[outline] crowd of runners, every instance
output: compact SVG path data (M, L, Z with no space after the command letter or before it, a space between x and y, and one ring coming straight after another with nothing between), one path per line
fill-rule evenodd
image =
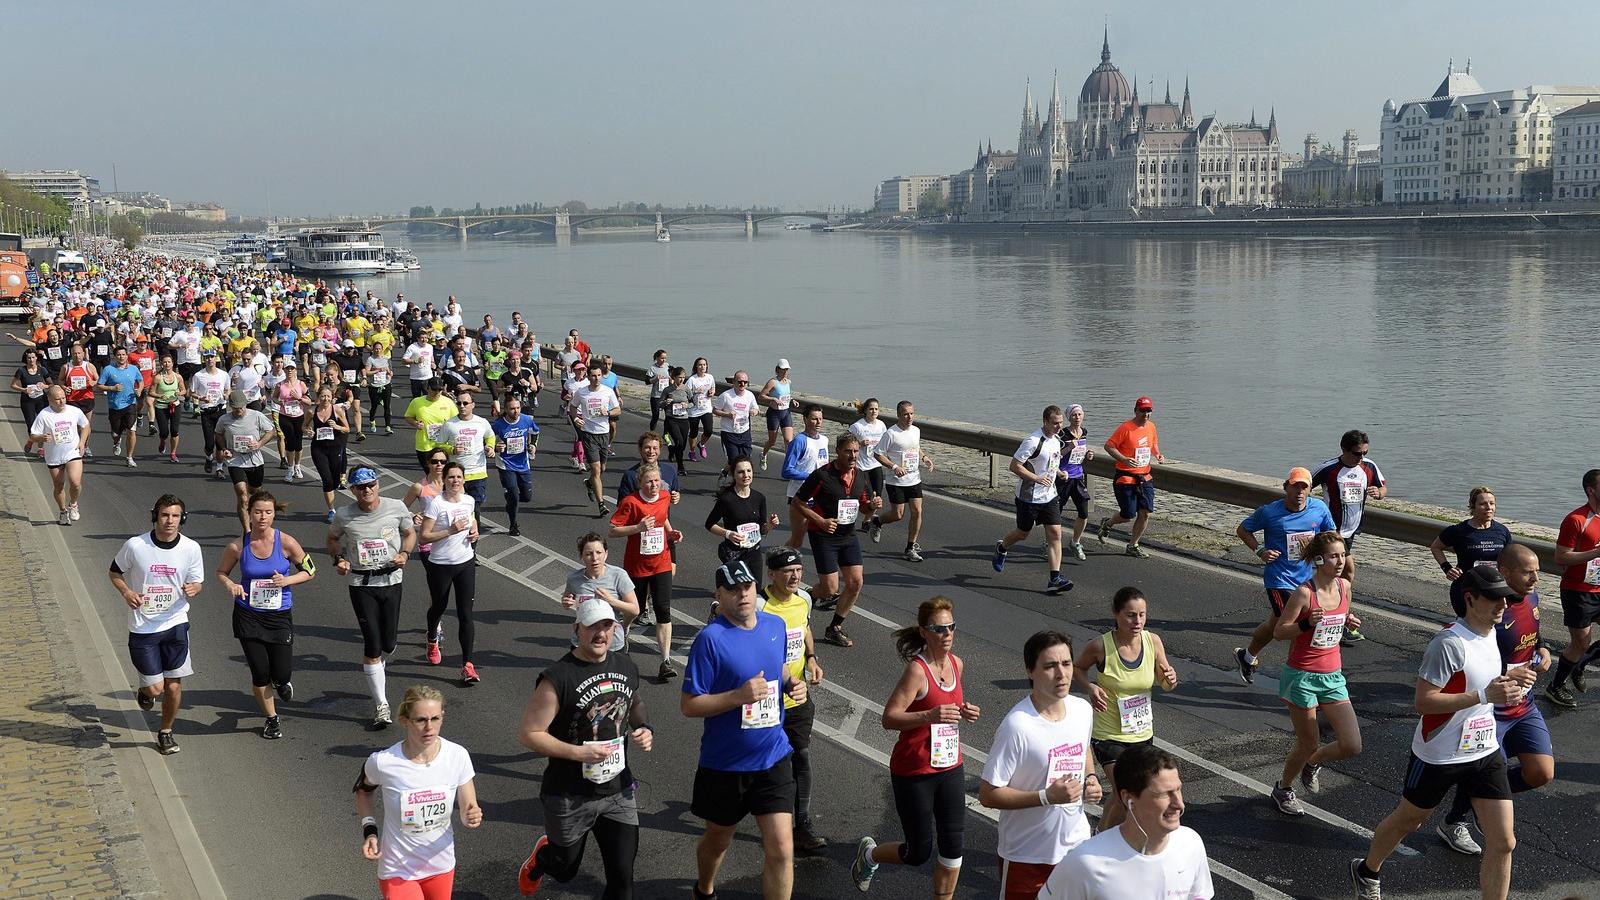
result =
M630 898L640 837L635 769L655 737L626 634L653 627L660 679L682 678L679 714L704 722L690 811L704 822L692 895L715 898L719 871L741 821L753 816L761 834L764 896L789 897L796 853L827 845L813 825L812 688L824 681L818 646L853 647L846 627L865 580L862 545L903 521L905 561L922 562L923 476L934 469L909 400L885 423L878 399L859 403L860 419L828 439L822 410L795 395L786 358L762 381L740 370L720 386L703 356L685 370L658 350L648 367L649 427L633 438L641 462L619 475L613 509L605 492L624 399L612 362L569 331L544 381L539 341L521 315L471 324L453 297L436 307L271 272L214 273L200 262L92 245L90 273L42 272L13 385L28 430L24 452L48 465L60 525L79 521L86 459L97 444L127 468L156 463L233 484L240 530L210 570L227 596L266 740L284 736L280 705L294 702L294 590L321 575L347 583L375 731L399 723L404 739L367 757L353 788L363 841L386 898L448 898L455 872L454 822L473 829L483 823L469 751L442 736L444 694L412 686L392 711L386 666L397 649L406 571L416 556L427 590L425 659L443 665L446 613L454 602L460 686L474 686L476 554L494 471L512 537L537 506L531 467L544 432L531 414L541 408L594 503L598 526L579 537L561 601L573 614L571 649L537 676L517 737L548 762L540 788L544 829L515 877L522 895L575 877L591 834L603 858L606 898ZM1147 628L1152 598L1125 586L1107 604L1115 627L1081 647L1059 630L1037 632L1019 650L1030 688L1008 712L986 712L964 697L953 601L933 596L894 638L904 669L883 703L882 728L898 734L889 764L899 839L860 838L849 874L864 893L882 865L930 868L933 897L956 895L967 806L961 729L987 715L1001 720L983 769L977 801L998 813L999 878L1003 898L1209 898L1213 892L1203 840L1180 822L1184 805L1177 759L1156 744L1153 693L1179 687L1165 641ZM1515 841L1512 797L1555 778L1554 752L1534 684L1554 664L1543 699L1570 710L1600 649L1600 469L1583 475L1584 504L1562 521L1556 555L1568 647L1555 657L1539 635L1538 558L1497 521L1489 487L1470 491L1471 518L1444 529L1432 546L1457 620L1429 642L1416 675L1414 737L1400 801L1349 871L1357 898L1379 898L1386 857L1454 791L1438 836L1455 852L1480 855L1482 897L1507 896ZM1364 639L1350 600L1363 510L1389 489L1364 432L1348 431L1328 461L1288 472L1283 496L1244 517L1236 536L1261 559L1267 611L1232 663L1249 685L1269 645L1287 644L1278 689L1295 735L1271 799L1285 816L1301 816L1325 765L1363 752L1340 652ZM1095 524L1098 540L1126 523L1133 558L1156 506L1153 470L1164 462L1149 396L1099 445L1092 444L1082 405L1050 406L1013 456L1015 527L994 542L994 571L1038 528L1044 537L1047 594L1071 591L1062 556L1083 558L1091 497L1084 465L1102 452L1113 461L1116 512ZM207 588L207 554L182 532L189 510L176 489L151 503L149 530L126 540L109 565L109 581L128 609L128 646L144 711L160 706L157 750L172 755L189 659L189 603ZM673 658L672 599L685 528L672 513L691 469L720 473L716 501L702 528L716 541L715 603L681 670ZM352 459L349 444L394 431L397 382L418 469L403 497L382 496L379 469ZM273 470L284 483L316 482L326 509L326 533L296 537L275 526L282 504L266 487ZM787 496L780 511L752 484L777 459ZM622 566L610 562L611 542L624 542ZM713 428L724 458L710 463Z

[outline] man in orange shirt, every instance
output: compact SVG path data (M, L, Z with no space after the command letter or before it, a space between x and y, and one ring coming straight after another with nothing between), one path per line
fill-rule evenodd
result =
M1136 399L1134 417L1120 425L1105 443L1104 448L1115 461L1114 493L1118 506L1118 514L1099 520L1098 539L1105 542L1113 526L1132 521L1132 528L1125 555L1143 558L1148 555L1138 544L1147 526L1149 514L1153 512L1155 496L1151 471L1152 463L1164 463L1165 459L1160 450L1156 426L1151 420L1153 401L1148 395Z

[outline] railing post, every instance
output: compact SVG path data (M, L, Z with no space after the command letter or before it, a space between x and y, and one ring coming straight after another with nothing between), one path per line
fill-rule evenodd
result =
M993 453L985 452L984 455L988 458L989 466L989 477L988 482L990 489L998 486L998 464L999 457Z

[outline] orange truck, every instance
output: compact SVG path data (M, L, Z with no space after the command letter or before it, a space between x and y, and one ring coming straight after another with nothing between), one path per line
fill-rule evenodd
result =
M0 316L12 315L22 319L27 319L32 312L23 296L31 288L27 278L29 259L23 248L22 238L19 234L0 233Z

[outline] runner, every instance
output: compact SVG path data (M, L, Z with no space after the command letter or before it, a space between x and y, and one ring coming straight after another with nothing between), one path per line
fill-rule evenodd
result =
M781 548L766 558L768 582L757 602L758 609L779 616L785 622L785 679L815 685L822 681L823 673L818 661L809 619L813 599L802 587L803 563L800 553L792 548ZM817 833L811 813L812 768L809 750L815 718L815 706L808 697L802 700L785 695L783 726L792 750L791 763L795 787L794 848L811 853L825 848L829 843ZM740 467L748 467L748 459Z
M876 455L876 447L886 430L886 424L879 418L880 404L877 398L869 398L856 405L862 417L850 425L848 431L858 439L860 448L855 464L856 468L866 474L874 494L882 494L886 485L885 472Z
M1501 551L1512 542L1512 535L1507 527L1495 520L1496 501L1492 490L1486 486L1472 488L1469 497L1470 518L1442 530L1428 548L1450 584L1450 597L1452 608L1457 616L1464 615L1463 591L1466 585L1460 576L1476 564L1495 564ZM1453 565L1444 556L1447 548L1457 555L1457 562Z
M411 389L411 397L413 401L429 389L429 383L435 380L435 357L432 345L424 332L415 335L402 354L402 361L408 364Z
M833 459L810 474L790 501L791 509L799 509L806 522L807 533L818 575L816 609L833 612L832 620L825 629L823 641L846 648L854 645L844 629L844 624L864 584L863 558L855 530L863 509L874 511L882 507L882 498L872 493L858 478L860 474L854 464L859 448L859 439L847 432L836 438Z
M759 565L762 558L761 544L764 536L780 523L778 516L769 511L765 495L753 489L754 471L748 460L734 463L732 485L718 493L705 522L706 531L722 539L716 549L719 560L724 563L736 559L745 562L746 566Z
M307 384L298 377L298 365L292 357L282 357L284 370L283 380L274 385L271 393L274 403L278 430L282 440L283 460L288 466L284 480L291 483L305 477L301 462L304 445L305 404L308 395Z
M427 500L419 530L419 539L432 545L423 562L431 601L427 614L427 636L426 659L431 666L441 664L442 616L454 591L462 660L461 681L464 687L476 685L481 680L472 662L475 634L473 615L476 581L476 543L479 538L475 499L465 491L464 469L460 462L452 460L443 467L443 492Z
M1215 895L1204 844L1198 833L1180 823L1185 808L1176 757L1152 746L1131 749L1123 758L1123 782L1110 806L1124 808L1128 814L1117 829L1108 828L1073 849L1054 871L1038 895L1041 900L1148 900L1152 898L1181 898L1185 900L1209 900Z
M79 408L66 405L66 391L59 385L51 385L46 392L48 407L35 416L29 428L29 440L43 448L45 462L51 474L53 496L59 511L59 524L66 526L79 519L78 501L82 491L83 458L86 454L91 432L91 421Z
M658 431L658 426L662 417L663 395L671 383L671 370L667 367L668 352L659 348L653 355L651 364L646 370L646 380L649 386L649 393L651 415L649 431Z
M250 673L252 692L264 716L263 739L280 739L283 735L275 698L292 702L293 632L292 614L294 586L309 582L315 575L315 563L294 537L275 528L275 519L280 503L266 490L256 490L249 497L250 531L224 549L216 571L219 583L233 600L232 618L234 637L239 640ZM236 582L229 577L237 564L241 579Z
M488 458L496 456L496 434L489 422L476 414L476 401L470 390L458 389L454 399L459 414L441 425L437 441L451 449L453 459L461 463L465 476L465 491L474 500L474 521L480 517L488 496Z
M923 559L918 541L922 525L923 508L921 478L921 466L933 471L933 459L923 451L920 442L920 428L914 424L915 410L911 401L902 400L896 406L897 421L883 432L872 454L881 467L878 471L888 471L884 478L889 512L873 516L869 532L874 543L880 540L882 527L906 517L906 509L910 510L907 526L907 544L902 556L908 561L919 562Z
M785 457L781 471L787 490L790 534L784 546L799 550L807 531L806 520L800 508L792 504L792 499L804 482L816 469L827 465L829 458L828 442L822 433L823 411L816 404L807 404L803 411L805 428L802 433L787 439Z
M564 885L578 875L589 833L593 833L602 858L606 884L602 900L631 898L638 845L637 781L629 759L628 742L646 753L652 748L654 732L647 719L638 669L626 654L610 654L609 645L619 627L612 606L593 597L576 608L575 647L540 674L524 712L519 739L525 747L549 760L539 786L546 830L518 871L518 889L524 897L536 894L545 875Z
M127 348L119 346L113 351L113 363L100 372L94 388L108 395L109 428L112 435L112 452L113 456L122 454L124 439L126 443L125 463L129 467L136 467L134 456L137 434L135 427L135 418L142 404L142 395L146 385L140 370L129 362Z
M672 503L677 504L681 499L677 468L671 464L661 460L661 437L652 431L645 431L637 438L636 445L641 461L625 470L619 481L617 497L619 501L624 497L638 491L640 469L646 465L656 465L660 471L664 488L671 494Z
M684 368L675 366L670 369L670 384L662 393L661 401L666 413L666 437L670 457L680 473L687 474L685 458L690 452L690 431L691 419L688 413L694 399L685 385L687 378Z
M339 488L343 472L347 436L351 429L343 405L334 403L334 387L325 386L318 390L316 404L310 415L310 424L312 431L311 455L325 501L327 521L331 522L335 512L335 495Z
M384 434L393 435L391 408L393 370L387 346L369 341L364 358L363 374L368 390L369 411L368 416L371 433L377 434L379 415L381 411L384 424Z
M356 502L338 508L328 528L326 546L340 576L349 576L349 596L363 638L363 670L375 707L372 729L382 729L392 723L386 696L386 659L396 647L402 592L403 569L417 540L416 528L403 503L379 495L378 474L372 469L361 465L350 472L347 480Z
M1058 503L1064 516L1067 502L1071 501L1075 508L1071 539L1067 548L1081 561L1087 558L1081 540L1088 521L1088 512L1091 498L1083 464L1094 459L1095 455L1088 445L1087 438L1088 433L1083 424L1085 416L1084 407L1078 404L1068 406L1066 424L1059 436L1064 450L1057 476L1057 489Z
M683 533L672 527L669 516L672 498L663 488L660 470L653 462L642 466L638 473L639 491L622 497L610 521L610 537L627 537L624 569L634 585L641 607L646 599L650 601L661 658L657 676L664 680L676 677L679 673L671 658L671 606L673 563L668 547L683 542Z
M1582 484L1587 502L1567 515L1559 527L1554 564L1565 567L1560 584L1563 625L1569 630L1569 643L1562 651L1556 663L1556 673L1544 691L1545 698L1563 709L1576 709L1577 701L1565 685L1570 675L1574 689L1581 693L1586 691L1585 669L1600 650L1600 644L1592 643L1593 625L1600 617L1600 469L1591 469L1584 473Z
M1296 777L1311 794L1320 791L1320 771L1326 763L1358 756L1362 748L1360 729L1343 674L1340 646L1343 630L1360 624L1350 607L1350 581L1342 575L1345 569L1345 542L1338 532L1331 529L1319 533L1305 544L1303 556L1311 562L1312 577L1295 588L1283 607L1273 638L1292 642L1285 664L1279 675L1279 695L1288 708L1297 741L1286 759L1281 779L1274 785L1271 797L1280 812L1294 816L1306 814L1293 787ZM1330 744L1320 744L1319 709L1333 730L1336 739Z
M589 532L578 538L577 545L580 567L568 573L561 601L564 607L575 610L591 598L598 598L611 605L623 627L614 631L610 648L614 652L627 652L626 626L639 615L640 607L633 582L624 569L608 563L608 547L606 538L595 532Z
M713 410L714 414L721 420L719 432L726 459L723 471L724 477L730 472L732 463L739 458L747 458L752 456L751 420L759 405L758 398L747 389L750 381L747 371L741 370L734 374L732 386L717 397Z
M445 394L442 380L436 377L427 379L422 383L423 395L414 397L408 404L403 417L415 430L414 447L419 465L426 471L428 457L433 448L452 449L450 445L441 441L440 434L442 424L458 415L459 411L454 401Z
M1177 687L1177 673L1168 660L1162 640L1148 629L1148 600L1141 589L1127 585L1117 591L1112 600L1114 629L1087 643L1074 660L1074 679L1087 696L1095 714L1091 746L1111 791L1117 792L1116 770L1124 753L1154 744L1152 690L1158 682L1168 693ZM1097 830L1104 831L1117 827L1124 819L1124 809L1113 802L1104 809ZM1098 672L1091 678L1090 669Z
M510 536L517 536L521 534L518 519L519 503L531 503L533 487L531 463L536 453L540 429L531 416L524 414L521 396L507 392L501 412L491 423L497 449L496 462L506 504Z
M692 400L688 412L690 420L689 429L690 459L705 460L708 456L707 445L711 437L713 418L713 400L716 388L716 381L709 373L709 363L705 357L698 357L694 362L691 376L685 381ZM698 434L698 446L694 443Z
M180 751L172 732L182 700L182 678L193 674L188 637L190 599L198 595L203 585L203 561L200 545L179 532L187 517L185 503L173 494L164 494L155 501L150 513L152 529L126 540L109 565L109 580L128 607L128 649L141 683L135 697L140 708L149 712L160 696L162 709L156 749L166 756Z
M203 454L205 458L204 471L208 475L215 471L219 462L216 436L217 426L227 408L225 399L230 392L230 379L228 373L217 366L218 358L216 349L202 350L203 367L189 379L188 392L197 405L202 437Z
M611 436L614 421L621 416L621 406L615 392L601 383L602 373L596 365L585 370L587 381L573 390L569 410L579 431L580 452L587 470L586 489L590 499L595 502L601 516L609 514L611 510L605 501L603 490L603 476L608 458L612 455Z
M1272 641L1286 602L1298 587L1312 578L1312 566L1303 549L1317 534L1337 528L1325 502L1309 496L1312 479L1309 469L1294 467L1283 484L1285 498L1256 508L1236 529L1236 537L1264 563L1263 581L1269 609L1268 616L1253 630L1248 647L1234 647L1235 663L1245 684L1251 684L1260 661L1255 657ZM1259 544L1254 535L1257 530L1264 534Z
M1404 836L1421 826L1452 787L1467 792L1486 841L1478 875L1483 900L1505 900L1508 894L1515 842L1512 802L1505 757L1501 754L1492 704L1518 705L1536 677L1527 667L1504 673L1494 633L1510 598L1516 595L1498 571L1482 566L1473 567L1466 590L1466 615L1436 635L1427 646L1418 675L1414 705L1420 717L1414 733L1402 798L1392 813L1377 826L1366 857L1351 859L1349 866L1357 900L1381 900L1380 868Z
M537 409L537 396L541 388L541 381L537 368L537 356L533 357L534 368L523 366L523 354L519 351L513 350L508 355L506 371L499 378L498 398L494 407L496 415L500 414L504 403L513 395L521 400L525 410Z
M979 802L987 808L999 810L997 854L1000 858L1002 900L1027 900L1036 896L1052 872L1070 850L1091 836L1083 802L1099 803L1102 792L1090 752L1093 712L1086 700L1071 696L1073 654L1070 637L1057 631L1041 631L1030 637L1023 647L1024 664L1032 684L1031 692L1009 711L998 727L980 783ZM1055 462L1050 467L1052 485Z
M407 689L398 711L405 737L388 748L372 753L366 760L353 790L356 810L363 825L363 858L379 862L379 885L383 900L448 900L452 896L456 861L451 811L458 806L461 825L478 829L484 818L476 796L474 767L466 749L442 737L443 697L435 688L418 685ZM373 813L371 793L381 789L383 818L381 837Z
M1132 521L1126 555L1141 557L1148 556L1138 543L1147 527L1149 515L1154 511L1155 497L1151 467L1151 463L1166 463L1161 451L1156 426L1151 419L1154 402L1147 395L1136 399L1134 416L1120 425L1103 446L1116 463L1113 491L1118 504L1118 514L1100 519L1097 537L1104 544L1113 526Z
M784 438L786 451L794 435L791 411L792 387L789 377L789 363L787 359L781 359L776 363L774 376L767 381L758 394L758 400L766 409L767 432L761 459L761 471L767 470L767 456L774 448L780 430Z
M178 446L181 435L180 426L182 407L188 405L188 393L185 381L174 368L173 357L167 356L161 358L158 370L151 379L146 395L149 418L156 425L159 438L158 457L164 456L174 463L179 461Z
M143 387L147 389L157 367L157 354L144 335L137 335L128 353L128 363L138 370ZM147 434L153 436L157 433L154 421L145 419L146 407L141 396L141 401L135 408L135 428L146 424L148 428ZM96 359L95 366L103 374L107 365ZM170 356L164 350L161 356Z
M220 419L216 438L220 446L219 457L235 490L238 515L243 528L248 529L247 502L250 492L262 487L265 481L265 462L262 450L272 439L276 431L270 419L262 412L248 408L248 401L244 392L236 389L229 394L229 414Z
M793 818L795 795L790 742L782 726L784 715L780 693L804 703L808 695L806 682L785 672L786 627L782 617L756 610L756 580L743 563L735 560L716 569L715 580L719 614L698 633L689 654L680 701L682 715L705 720L690 812L705 821L705 830L696 850L698 875L692 892L696 900L716 897L716 879L740 821L753 813L761 834L764 853L762 892L765 900L788 900L793 889Z
M1500 657L1508 672L1521 668L1529 668L1537 675L1549 670L1553 657L1539 636L1539 598L1534 589L1538 579L1539 558L1528 546L1510 543L1500 554L1496 567L1516 596L1510 598L1495 630ZM1508 758L1507 779L1513 794L1541 787L1554 780L1555 760L1549 731L1530 689L1515 706L1495 706L1496 734L1502 754ZM1471 856L1483 852L1468 830L1472 819L1471 797L1458 787L1450 811L1435 833L1452 849ZM1508 763L1515 756L1516 765Z
M938 851L933 877L934 900L953 899L960 875L966 807L965 780L960 737L960 722L977 722L981 709L965 700L962 685L964 662L952 652L955 630L952 601L939 595L919 604L917 625L895 631L896 649L906 665L884 708L880 721L885 730L900 732L889 761L895 805L905 841L879 844L869 835L859 841L850 874L859 891L867 892L879 866L885 863L919 867Z
M1061 454L1061 445L1058 434L1065 420L1059 405L1050 405L1043 410L1041 428L1023 440L1009 464L1010 471L1019 479L1014 498L1016 527L996 542L991 564L996 573L1003 570L1009 549L1026 538L1036 524L1044 525L1047 560L1051 570L1044 591L1054 596L1073 589L1073 583L1062 572L1061 511L1056 499L1056 472Z
M1341 454L1323 462L1313 474L1314 486L1320 488L1347 544L1347 550L1353 550L1354 539L1359 534L1366 502L1383 499L1387 494L1387 484L1378 466L1369 458L1370 440L1366 433L1358 429L1352 429L1343 434L1340 441ZM1347 554L1345 578L1353 582L1355 565L1353 555ZM1345 635L1353 641L1362 640L1359 630L1346 629Z
M12 379L11 389L18 394L22 420L30 426L41 412L50 407L46 394L53 381L52 377L41 364L38 350L30 347L23 352L21 362ZM34 453L36 443L30 434L24 443L23 452L25 456ZM44 445L40 444L37 450L42 454Z

